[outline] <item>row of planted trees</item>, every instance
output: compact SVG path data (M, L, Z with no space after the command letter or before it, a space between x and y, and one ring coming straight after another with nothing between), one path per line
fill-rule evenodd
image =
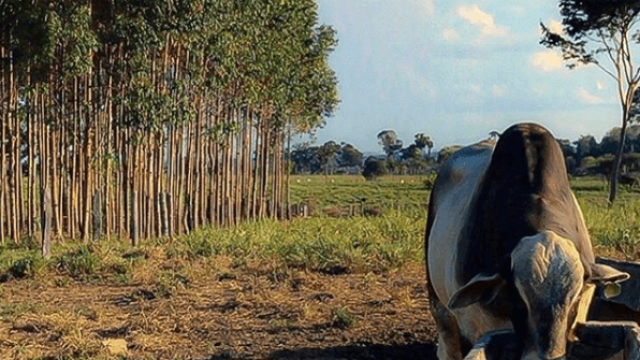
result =
M80 1L0 0L0 117L0 238L18 240L22 235L53 234L61 238L112 235L131 238L135 244L140 238L183 233L207 224L232 226L242 220L286 215L287 201L285 150L291 132L305 132L317 127L337 104L336 78L326 59L336 43L332 28L318 25L317 6L313 0L86 0Z

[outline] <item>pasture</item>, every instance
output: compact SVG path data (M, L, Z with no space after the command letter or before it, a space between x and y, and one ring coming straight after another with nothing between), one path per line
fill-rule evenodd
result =
M307 204L311 216L284 221L266 220L243 224L236 229L206 229L175 238L158 238L133 249L118 238L92 243L67 242L55 244L52 259L41 259L34 239L26 239L19 245L3 242L0 254L0 359L228 359L263 358L286 359L392 359L432 359L435 355L435 332L425 293L423 241L427 202L432 176L394 176L367 182L360 176L291 176L291 202ZM597 179L572 179L572 185L580 203L597 253L622 258L639 259L640 219L640 192L623 187L618 202L609 210L606 203L606 183Z

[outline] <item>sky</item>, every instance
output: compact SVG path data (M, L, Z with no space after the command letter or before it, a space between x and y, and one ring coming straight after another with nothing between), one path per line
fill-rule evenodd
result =
M620 126L621 113L614 80L593 65L570 70L563 64L560 53L540 45L540 21L552 29L562 28L556 0L503 1L493 0L317 0L320 22L335 27L339 43L329 61L336 72L341 102L335 116L327 118L325 127L317 131L315 143L320 144L330 140L349 143L365 153L382 153L376 136L381 130L393 129L406 146L412 143L416 133L424 133L434 141L436 149L453 144L466 145L486 138L491 131L501 131L518 122L536 122L545 126L558 138L576 140L582 135L593 134L598 141L612 126Z

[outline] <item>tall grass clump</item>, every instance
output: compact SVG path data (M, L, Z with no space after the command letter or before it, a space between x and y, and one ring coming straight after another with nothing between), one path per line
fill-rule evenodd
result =
M100 271L102 264L101 258L96 254L94 246L89 244L81 244L76 247L72 248L56 257L54 261L57 270L63 274L80 279L86 279L91 276L95 275Z
M391 210L379 217L336 218L319 216L282 222L271 220L264 220L242 224L237 229L206 229L197 231L185 236L173 246L172 255L189 259L205 259L219 256L261 263L270 262L282 267L302 268L329 273L338 273L354 271L380 271L401 266L408 261L423 261L423 251L424 214L412 213Z
M640 234L640 201L622 199L609 208L605 199L595 198L581 198L579 200L591 237L591 241L596 249L616 249L622 252L627 256L634 256L638 249Z
M37 242L34 237L24 237L20 243L16 244L12 242L4 242L0 244L0 282L4 282L12 279L31 278L46 271L47 261L41 256Z

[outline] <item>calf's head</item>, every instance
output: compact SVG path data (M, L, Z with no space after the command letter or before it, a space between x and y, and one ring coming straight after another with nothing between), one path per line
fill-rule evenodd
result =
M545 231L533 236L523 238L510 255L510 261L506 261L505 269L495 274L480 274L475 277L453 295L447 306L451 309L463 307L479 302L491 308L499 308L497 312L509 316L522 348L522 359L527 360L552 360L565 358L567 337L574 322L581 319L591 300L594 282L619 282L628 279L629 275L604 265L592 264L587 270L573 242L550 231Z

